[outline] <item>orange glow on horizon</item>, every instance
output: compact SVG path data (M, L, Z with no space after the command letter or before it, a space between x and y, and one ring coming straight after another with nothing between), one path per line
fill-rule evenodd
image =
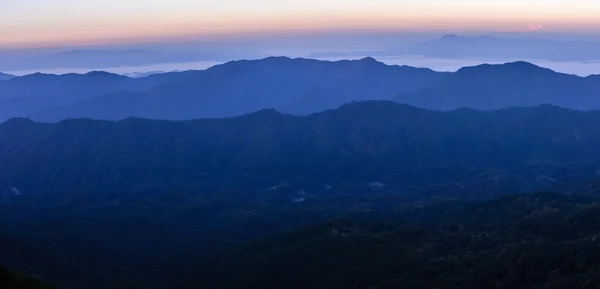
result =
M455 7L426 12L406 6L403 10L380 10L348 9L341 13L332 11L285 13L261 13L247 14L242 12L217 14L201 17L193 11L183 15L172 16L166 15L154 15L150 17L137 17L117 18L106 20L105 18L91 19L77 25L67 22L50 24L43 27L16 26L3 29L0 47L57 46L67 44L86 45L108 44L118 42L135 42L157 40L166 38L205 37L233 37L240 35L284 33L315 33L331 31L380 31L384 32L403 31L489 31L560 31L600 29L600 18L593 9L569 16L552 9L537 11L536 15L525 9L517 11L499 8L493 14L485 13L478 7Z

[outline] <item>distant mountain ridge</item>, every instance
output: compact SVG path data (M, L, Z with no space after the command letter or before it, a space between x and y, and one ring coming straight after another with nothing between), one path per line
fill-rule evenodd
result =
M514 106L530 106L544 104L552 104L566 108L586 110L600 108L600 78L591 76L585 77L560 73L527 62L520 61L497 65L484 64L471 67L465 67L450 75L440 82L430 87L420 90L399 95L396 100L403 103L435 109L448 110L464 107L479 109L496 109Z
M83 75L71 74L57 76L41 74L22 76L0 83L0 121L12 117L29 117L35 120L50 122L73 118L86 118L116 120L132 117L177 120L229 117L269 108L296 115L304 115L336 108L352 101L379 100L392 100L424 108L446 110L464 107L479 109L496 109L514 106L529 106L552 104L571 109L600 109L600 77L594 76L582 77L560 73L522 61L493 65L486 64L463 68L454 73L435 72L430 69L388 65L369 57L358 60L326 61L299 58L269 57L264 59L233 61L204 70L164 73L138 78L133 78L102 72L94 72Z
M140 90L144 89L144 84L133 83L130 78L105 72L91 72L86 74L75 74L57 75L37 73L14 78L6 81L0 82L0 118L4 119L13 117L30 115L39 110L55 106L65 105L78 102L92 96L122 90Z
M351 101L368 100L392 100L397 93L412 91L439 81L446 73L435 72L431 70L404 66L389 66L370 58L353 61L321 61L308 59L280 57L271 57L259 60L249 60L233 61L198 72L194 78L184 82L168 83L143 93L121 92L97 96L70 106L45 111L32 117L36 119L52 121L68 118L85 117L99 119L122 119L130 116L160 119L190 119L208 117L225 117L243 114L266 108L273 108L290 113L303 114L332 109Z
M152 75L140 78L132 78L112 73L101 71L94 71L84 74L77 74L73 73L60 75L52 74L37 73L16 77L0 82L0 121L8 118L30 116L35 115L36 112L58 106L70 105L99 95L123 91L142 92L166 83L174 83L192 76L197 72L193 71L178 73Z

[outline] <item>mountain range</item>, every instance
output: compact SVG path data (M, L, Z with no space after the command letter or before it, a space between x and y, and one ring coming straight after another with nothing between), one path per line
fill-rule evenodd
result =
M271 110L264 110L238 117L187 121L164 121L130 118L116 122L75 119L52 124L37 123L27 119L12 119L0 125L0 189L18 188L23 192L101 188L109 185L126 184L131 187L152 187L155 182L202 182L235 184L242 180L270 186L279 181L311 180L311 186L325 187L350 179L364 183L378 181L408 188L420 182L413 174L420 170L431 170L430 175L437 169L457 167L513 171L536 165L539 175L548 172L547 178L558 180L568 176L565 170L585 165L580 173L590 177L596 174L600 153L600 111L581 112L548 105L527 108L512 108L490 111L463 109L445 112L422 109L389 101L368 101L348 104L337 109L305 116L294 116ZM530 172L526 174L529 181L521 182L521 186L532 186L540 176ZM423 184L430 184L432 180L423 180Z
M352 101L377 100L393 100L425 108L446 110L464 107L479 109L495 109L514 106L528 106L552 104L567 108L588 110L600 108L600 78L596 75L584 77L559 73L524 62L515 62L498 65L482 65L463 68L454 73L436 72L429 69L386 65L372 58L350 61L324 61L278 57L256 60L234 61L199 71L173 72L133 78L102 72L84 74L51 75L37 74L18 77L0 83L0 119L5 120L12 117L28 117L38 121L52 122L73 118L88 118L108 120L118 120L130 117L177 120L241 115L263 109L272 109L291 114L302 115L333 109Z
M95 70L142 66L152 67L169 66L174 64L191 67L200 62L219 63L233 59L252 59L262 57L266 51L284 54L323 59L338 59L369 55L374 57L399 58L421 61L425 63L444 61L456 62L469 61L475 59L495 61L520 60L562 62L568 71L586 74L590 71L582 62L591 62L600 60L600 42L590 39L558 39L539 34L523 37L510 33L501 35L468 36L462 35L448 35L440 37L426 38L397 35L391 38L386 35L370 36L358 34L351 38L347 36L322 35L300 40L291 35L271 38L252 39L238 39L234 42L227 41L197 40L185 43L161 45L150 45L146 42L142 45L86 47L49 47L22 51L18 53L11 51L0 51L0 71L58 71L68 69L88 69ZM369 43L368 47L355 47L356 43ZM327 50L320 48L322 43L331 43ZM313 47L309 49L294 49L289 46ZM242 46L246 49L236 49Z
M272 57L267 59L248 61L235 61L213 67L197 73L187 81L166 84L142 93L128 92L119 92L97 96L72 105L47 111L33 117L42 120L56 120L81 117L116 120L131 116L158 119L190 119L208 117L225 117L239 115L266 108L274 108L282 111L299 114L316 112L337 107L347 102L357 100L392 100L397 93L412 91L440 80L444 73L438 73L431 70L402 66L389 66L370 58L354 61L329 62L306 59L293 59L281 57Z
M486 64L473 67L465 67L446 77L440 82L428 88L398 95L397 101L423 107L444 110L466 107L478 109L496 109L514 106L530 106L542 104L552 104L564 107L583 110L600 108L600 79L596 76L582 77L560 73L525 62L514 62L501 65L492 65Z
M451 74L423 68L386 65L372 58L349 61L325 61L271 57L266 59L233 61L204 70L153 74L135 78L99 71L82 74L51 75L38 73L0 81L0 288L56 288L37 280L48 281L64 289L139 288L274 288L358 288L365 289L416 288L600 288L600 221L600 75L582 77L560 73L525 62L465 67ZM65 57L78 57L79 51L70 51ZM448 35L443 41L464 41Z
M16 117L0 124L0 232L0 264L67 288L180 288L184 287L217 288L442 288L451 283L460 288L486 288L501 281L508 288L541 288L550 272L559 288L571 288L568 283L592 278L598 268L596 235L597 201L600 197L600 111L578 111L550 105L482 111L467 108L445 111L425 109L390 101L366 101L349 103L335 109L298 117L267 108L237 117L177 121L130 118L117 121L74 119L46 124ZM509 270L517 265L525 272L523 277ZM541 189L558 193L550 196L534 194ZM548 252L554 252L553 262L548 262Z
M38 111L58 106L68 105L86 100L94 96L124 91L142 92L166 83L175 83L185 79L196 72L190 71L183 73L154 75L142 78L131 78L120 75L99 71L82 74L70 74L58 75L37 73L14 78L0 82L0 119L34 115Z

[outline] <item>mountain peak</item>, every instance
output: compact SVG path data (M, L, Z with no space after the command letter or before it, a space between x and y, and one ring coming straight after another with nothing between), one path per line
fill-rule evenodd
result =
M27 74L17 78L20 79L24 80L28 79L37 79L47 77L56 77L60 75L50 73L34 72L36 73Z
M512 62L508 62L503 64L506 66L519 68L534 69L543 69L543 68L535 64L525 61L514 61Z
M372 57L368 56L357 60L354 62L367 66L376 66L374 67L382 66L386 66L388 65L384 63L379 61Z
M97 77L109 77L122 78L126 78L127 76L116 74L105 71L91 71L83 75Z
M523 73L524 72L531 73L535 72L550 73L556 73L550 69L541 67L532 63L524 61L515 61L501 64L484 64L473 66L468 66L460 68L457 72L457 74L474 73L479 73L485 71L500 71L519 72Z
M365 57L359 60L359 61L366 62L372 62L381 63L374 58L369 56L367 57Z
M293 60L292 58L285 56L270 56L265 58L264 58L260 60L260 59L257 61L288 61Z
M267 108L252 112L238 117L245 117L264 118L268 118L279 117L285 114L283 114L275 109L271 108Z

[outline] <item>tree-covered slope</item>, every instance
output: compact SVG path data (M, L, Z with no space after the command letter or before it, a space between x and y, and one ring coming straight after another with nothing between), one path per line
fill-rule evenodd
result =
M468 208L458 212L443 212L436 221L372 223L362 224L338 220L247 244L205 260L200 266L186 272L190 277L197 273L198 286L205 288L460 288L595 288L600 285L600 246L598 232L599 205L583 197L569 197L551 194L534 194L521 196L508 197Z
M526 173L528 181L543 178L558 179L574 166L587 167L581 173L591 177L595 174L600 160L600 113L572 111L552 106L508 109L486 112L466 110L446 112L431 111L389 102L363 102L349 104L338 109L308 116L292 116L266 110L235 118L186 121L161 121L132 118L116 122L76 119L53 124L36 123L26 119L12 119L0 125L0 188L40 193L64 190L112 187L150 187L171 182L187 183L200 181L233 184L241 182L271 186L280 181L294 182L310 180L314 186L338 185L349 179L364 182L378 181L407 187L419 183L432 183L418 178L431 176L422 172L458 167L437 175L455 180L446 173L464 174L471 169L514 171L524 167L537 166Z

